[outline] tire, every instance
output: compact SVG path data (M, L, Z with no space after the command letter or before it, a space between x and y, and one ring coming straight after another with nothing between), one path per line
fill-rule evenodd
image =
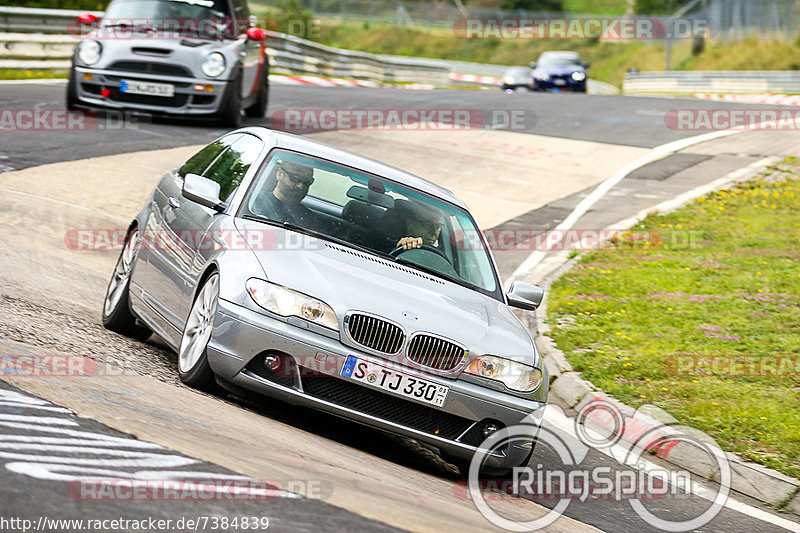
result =
M240 72L237 76L228 86L224 96L225 100L222 105L219 115L219 121L223 126L235 129L241 125L242 119L242 104L241 97L242 77Z
M245 113L248 117L259 118L263 118L266 114L268 106L269 86L269 68L265 57L265 62L259 86L258 93L256 100L251 106L245 109Z
M74 68L71 68L66 91L66 109L72 111L78 109L77 84L76 79L76 74Z
M149 329L136 323L136 318L130 309L129 293L130 277L138 251L138 230L133 230L128 236L119 257L107 289L103 309L102 322L105 328L140 341L146 340L152 334Z
M209 365L207 355L207 347L213 328L213 320L219 297L219 274L215 271L203 282L202 286L198 292L188 316L182 336L178 354L178 373L182 382L192 387L203 390L215 390L215 376Z

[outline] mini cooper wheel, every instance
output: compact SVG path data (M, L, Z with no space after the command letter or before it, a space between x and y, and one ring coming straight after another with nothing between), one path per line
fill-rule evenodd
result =
M245 113L248 117L261 118L265 116L268 107L269 83L268 64L265 63L259 84L256 101L249 107L245 109Z
M213 372L209 365L207 357L207 347L213 328L213 320L219 298L219 274L215 272L206 279L195 300L189 313L183 333L178 354L178 371L181 381L195 388L208 390L213 388L215 381Z
M145 340L151 335L151 331L147 328L136 323L136 316L130 311L129 294L129 287L131 274L139 248L139 230L133 230L128 237L118 259L115 269L108 286L104 302L102 321L104 326L108 329L138 340Z

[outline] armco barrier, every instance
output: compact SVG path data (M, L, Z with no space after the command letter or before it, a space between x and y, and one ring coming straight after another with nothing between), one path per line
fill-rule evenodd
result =
M661 72L651 72L629 73L624 78L623 93L677 93L682 94L705 93L768 93L795 94L800 93L800 71L665 71Z

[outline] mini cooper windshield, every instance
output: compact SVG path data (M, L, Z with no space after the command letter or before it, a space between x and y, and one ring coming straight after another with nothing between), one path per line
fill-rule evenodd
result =
M503 301L500 284L480 231L467 211L455 205L392 181L329 162L277 149L254 181L241 209L241 216L340 242L419 269L468 287Z

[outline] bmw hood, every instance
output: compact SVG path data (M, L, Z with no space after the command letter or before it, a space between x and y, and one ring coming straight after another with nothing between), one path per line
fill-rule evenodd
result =
M528 359L529 364L535 363L536 351L531 336L505 303L460 285L402 264L335 243L310 237L276 227L270 229L274 231L277 243L285 243L280 248L253 250L269 281L298 291L323 301L333 308L342 328L344 315L350 311L360 311L380 316L402 326L407 335L423 331L446 337L464 346L473 354L487 354ZM240 231L263 231L265 226L257 222L237 219L236 224Z
M580 72L585 74L585 70L582 66L570 65L572 66L558 67L554 67L537 69L537 72L548 74L550 76L568 76L576 72Z

